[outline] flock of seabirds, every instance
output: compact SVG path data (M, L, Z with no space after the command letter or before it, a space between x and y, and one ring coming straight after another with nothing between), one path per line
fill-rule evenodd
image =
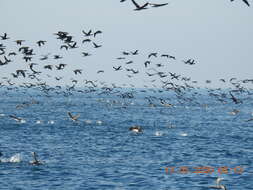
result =
M64 76L52 76L52 73L59 72L68 68L68 64L62 63L65 57L60 53L50 53L36 57L37 53L34 48L26 44L26 40L20 39L13 40L6 32L0 36L0 68L7 67L17 62L15 57L21 57L25 65L26 69L16 69L7 76L1 77L0 86L0 90L7 91L14 91L18 92L22 89L36 89L48 95L52 92L66 96L70 96L74 93L83 93L85 94L97 92L97 95L115 95L123 99L133 99L138 90L135 88L134 84L130 84L130 91L125 91L126 84L122 84L122 86L118 86L114 83L108 84L102 81L85 79L81 82L73 77L69 80L71 85L62 86L57 84L57 81L63 80ZM173 92L179 103L188 102L198 104L196 96L201 95L196 89L200 88L193 85L199 82L192 79L183 75L171 72L166 72L166 64L176 62L177 57L167 53L151 52L146 55L142 56L143 60L141 64L144 70L134 69L134 57L140 56L140 50L122 51L115 59L119 61L119 65L114 65L111 69L116 72L124 72L128 78L133 78L137 75L142 72L149 78L148 82L153 86L144 85L139 91L145 93L149 91L154 93ZM225 92L220 88L213 89L206 87L209 96L213 98L218 102L225 104L229 103L242 104L246 100L238 97L252 96L253 90L247 86L253 85L253 79L241 79L233 78L225 79L223 78L218 81L232 85ZM97 49L102 47L102 44L98 44L95 39L104 32L100 30L90 30L86 31L82 31L83 38L79 41L75 41L73 36L67 32L59 31L53 34L60 43L59 50L65 53L74 49L85 47L89 44L91 48ZM173 107L174 105L169 103L170 99L160 98L157 96L145 96L148 106L154 107L158 106ZM135 8L134 10L138 11L152 7L160 7L168 5L168 3L158 4L148 2L142 5L133 0L131 0ZM54 71L51 73L47 73L46 77L55 80L55 86L48 85L42 74L47 71ZM226 187L220 183L223 178L217 178L215 186L209 187L212 188L226 190ZM38 159L38 155L32 151L33 160L29 164L38 165L44 163ZM181 63L192 66L196 64L197 60L189 58L184 60L180 60ZM17 105L16 108L19 109L38 103L35 100ZM142 127L136 125L130 127L129 130L136 133L143 133ZM46 40L39 40L33 43L40 49L48 43ZM68 117L74 122L78 121L80 114L74 115L70 112L67 112ZM9 115L9 117L17 122L22 123L24 119L15 115ZM74 76L83 74L83 68L77 68L72 71ZM81 51L79 55L85 58L94 55L87 51ZM8 50L5 43L16 43L15 50ZM240 110L234 109L229 113L233 115L239 114ZM103 74L105 70L96 70L97 75ZM76 88L77 83L82 83L84 88ZM47 64L48 61L56 60L57 64ZM28 79L29 82L20 83L21 79ZM242 0L247 6L251 6L247 0ZM212 83L212 80L205 80L206 84ZM245 121L247 122L253 121L253 117ZM155 85L158 81L160 86ZM124 2L128 0L122 0L119 2ZM0 158L3 155L0 151ZM13 82L15 78L18 82ZM187 96L189 92L191 96ZM34 62L35 58L38 61Z

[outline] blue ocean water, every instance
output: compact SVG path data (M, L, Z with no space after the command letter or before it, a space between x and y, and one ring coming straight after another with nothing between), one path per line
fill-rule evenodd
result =
M217 177L224 177L222 184L226 185L227 189L238 189L242 190L253 189L253 122L245 122L252 117L253 107L252 97L240 104L235 104L230 101L225 104L214 100L212 97L204 95L196 98L198 103L183 103L168 95L169 102L174 106L166 107L157 102L151 107L145 99L145 95L140 93L133 98L123 98L118 96L77 93L68 96L54 93L48 94L42 94L34 92L1 92L0 103L0 150L3 154L0 165L0 189L34 190L39 189L111 189L120 190L153 189L180 190L184 189L199 190L205 190L214 185ZM31 151L36 152L43 165L32 165L28 162L32 160ZM143 128L143 133L132 133L128 128L136 124ZM74 115L81 114L76 123L68 118L68 111ZM10 118L11 114L26 120L20 123ZM229 113L235 109L240 111L234 115ZM160 93L152 96L160 96L164 98L166 94Z

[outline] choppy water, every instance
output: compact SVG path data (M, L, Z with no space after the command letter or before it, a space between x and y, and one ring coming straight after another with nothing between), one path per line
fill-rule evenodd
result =
M214 103L207 97L198 104L187 105L177 104L173 107L166 107L162 106L150 107L141 97L125 100L119 98L75 95L67 97L55 95L49 97L41 96L35 96L31 98L25 94L1 94L0 101L0 150L3 154L0 165L0 189L62 189L113 189L117 190L132 189L164 189L179 190L183 189L204 190L213 185L217 176L221 176L225 179L222 183L226 185L228 189L253 189L253 122L244 122L252 116L252 101L237 105L230 103L226 104ZM31 151L37 152L43 165L33 166L28 163L32 160ZM214 173L205 174L195 173L198 167L209 167L214 168ZM135 134L127 130L133 125L139 125L143 127L143 134ZM33 99L38 102L29 106L16 109L16 105ZM81 115L78 122L70 121L66 111ZM9 118L10 113L23 118L25 122L19 123ZM218 167L229 167L228 173L219 174ZM166 167L175 167L175 172L166 173ZM228 114L235 108L241 111L235 115ZM190 171L181 172L182 167L187 167ZM242 172L232 170L232 168L243 168Z

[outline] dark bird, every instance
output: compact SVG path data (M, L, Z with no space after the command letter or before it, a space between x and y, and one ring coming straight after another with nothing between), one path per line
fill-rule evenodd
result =
M166 54L162 54L161 57L165 57L176 60L176 58L177 57L173 56Z
M194 59L189 59L186 61L182 61L186 64L192 65L196 64Z
M44 68L46 69L50 69L51 71L53 66L51 65L45 65Z
M113 65L114 70L117 71L121 70L123 68L121 66L117 67L114 67Z
M243 103L242 102L242 101L238 99L233 95L231 91L229 93L231 97L231 98L235 104Z
M247 1L249 0L241 0L248 6L250 6L249 2ZM234 0L231 0L232 3Z
M10 38L8 36L7 38L7 33L3 33L5 34L2 36L0 36L2 39L2 40L6 40Z
M85 39L81 42L83 43L87 42L91 42L91 40L89 39Z
M10 58L9 60L6 56L4 56L5 62L6 64L11 62Z
M125 55L129 55L129 52L123 51L122 54Z
M98 48L103 46L101 45L97 45L97 44L93 42L94 48Z
M54 78L58 81L62 79L62 77L56 77Z
M47 60L49 55L50 55L50 53L46 55L41 55L43 56L39 59L41 60L44 61L42 60Z
M128 71L132 71L133 74L136 74L140 72L137 70L131 69Z
M104 73L104 70L98 70L97 73L99 74L100 73Z
M92 30L90 30L87 32L86 33L83 29L82 31L85 36L91 36L92 34Z
M129 64L133 63L133 61L129 61L124 64Z
M139 133L143 132L142 128L139 126L136 125L131 127L130 126L129 130L135 132L135 133Z
M168 3L159 4L149 3L149 5L151 5L153 7L159 7L168 5Z
M101 34L102 32L103 31L99 30L95 32L94 31L94 35L93 33L94 37L96 37L97 34Z
M86 52L82 52L83 56L83 57L90 56L92 55Z
M136 8L134 10L138 11L141 10L147 9L147 6L150 4L148 2L140 6L141 5L137 4L134 0L132 0L133 5L134 4Z
M7 55L10 56L16 56L18 54L14 52L11 52Z
M66 45L61 45L60 49L66 48L64 49L68 50L69 47Z
M37 155L34 151L33 153L32 151L33 161L30 161L30 164L35 165L39 165L43 163L37 159Z
M134 55L138 55L138 50L133 51L135 52L131 52L133 56Z
M14 78L18 78L18 75L14 73L11 73L11 74Z
M61 64L54 66L58 69L56 70L60 70L64 69L65 65L66 67L66 64L62 64L61 62Z
M150 53L148 56L149 59L151 56L157 57L157 53Z
M118 60L127 59L124 57L117 57Z
M14 115L9 115L9 117L16 121L20 123L24 123L25 121L25 120Z
M82 70L81 69L77 69L73 71L76 75L78 74L82 74Z
M68 44L71 49L76 48L78 48L78 46L75 46L78 44L75 42L72 44Z
M149 66L151 62L150 61L146 61L145 60L144 65L147 69L148 66L148 64Z
M25 74L26 70L16 70L17 75L19 76L21 74L25 79L26 75Z
M31 61L32 57L24 56L23 58L26 62Z
M36 42L38 45L40 47L45 44L46 41L42 40L40 40Z
M72 112L68 112L68 115L72 121L77 121L77 120L80 116L80 114L76 115L75 116L70 113Z
M59 55L54 55L54 59L62 59L63 57Z
M26 40L17 40L15 41L17 45L22 45L22 43Z

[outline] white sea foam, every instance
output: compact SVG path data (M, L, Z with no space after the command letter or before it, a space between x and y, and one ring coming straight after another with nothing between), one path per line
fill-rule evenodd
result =
M84 122L87 124L91 124L93 122L90 120L85 120Z
M101 125L102 123L102 121L101 120L97 120L96 123L96 124Z
M180 136L188 136L188 134L186 133L181 133Z
M156 131L155 134L155 136L162 136L164 134L160 131Z
M49 124L53 124L56 123L52 120L49 120L48 123Z
M1 158L0 161L6 163L16 163L21 162L21 154L19 153L17 154L16 154L9 158Z

